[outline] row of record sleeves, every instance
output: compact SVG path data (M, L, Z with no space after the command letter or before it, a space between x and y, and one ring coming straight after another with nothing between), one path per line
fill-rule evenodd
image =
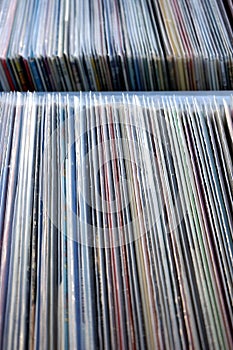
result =
M18 93L0 94L0 339L0 349L147 349L231 349L233 338L233 266L232 262L233 248L233 95L227 94L172 95L99 93L54 94Z
M233 90L233 8L231 0L86 0L1 0L0 8L0 91L16 90L21 91L101 91L204 90Z

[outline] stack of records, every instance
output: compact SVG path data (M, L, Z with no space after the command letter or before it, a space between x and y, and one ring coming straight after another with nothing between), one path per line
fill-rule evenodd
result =
M231 1L212 0L70 0L0 0L0 90L37 91L66 91L89 90L104 91L145 90L206 90L233 89L233 34L232 29L233 13Z
M230 349L232 345L233 303L233 158L233 97L229 95L206 96L119 94L31 94L11 93L0 96L0 345L1 349L188 349Z

